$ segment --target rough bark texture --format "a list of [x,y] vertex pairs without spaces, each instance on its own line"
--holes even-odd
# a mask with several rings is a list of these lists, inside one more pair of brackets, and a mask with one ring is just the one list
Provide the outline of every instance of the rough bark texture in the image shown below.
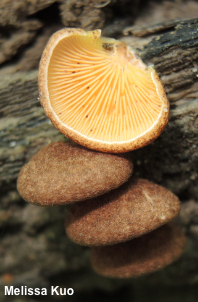
[[[3,285],[48,287],[52,285],[59,285],[63,287],[74,287],[75,293],[70,301],[80,301],[87,299],[98,301],[112,299],[116,300],[145,301],[150,297],[152,301],[172,301],[167,294],[167,287],[176,301],[192,301],[184,300],[186,285],[197,285],[198,275],[198,150],[198,19],[177,20],[180,16],[173,15],[175,20],[162,23],[158,20],[156,26],[135,22],[132,12],[132,1],[123,1],[123,6],[117,1],[60,1],[61,5],[54,1],[37,1],[39,5],[25,6],[25,1],[19,1],[23,9],[10,6],[11,16],[6,15],[6,9],[0,20],[1,40],[0,57],[3,63],[0,73],[0,180],[0,230],[1,234],[0,257],[0,286],[3,290]],[[51,142],[66,139],[62,134],[58,132],[46,117],[39,103],[37,86],[38,64],[41,53],[48,38],[52,32],[64,26],[65,22],[62,18],[66,18],[68,26],[81,26],[88,29],[98,26],[104,26],[104,32],[114,36],[118,36],[134,47],[145,62],[153,64],[165,86],[171,105],[170,122],[159,138],[149,146],[131,153],[135,166],[135,175],[146,178],[164,186],[179,196],[182,201],[182,210],[178,221],[184,228],[188,237],[188,246],[182,258],[168,268],[144,278],[126,281],[109,280],[98,276],[92,272],[89,262],[89,250],[78,246],[70,242],[65,235],[63,225],[66,207],[45,208],[38,207],[25,203],[16,192],[16,178],[22,166],[40,149]],[[12,297],[12,301],[37,301],[37,297],[17,297]],[[45,15],[52,16],[52,10],[56,15],[54,24],[49,24]],[[193,302],[198,299],[196,290],[191,286],[191,297]],[[135,12],[141,16],[140,1],[135,1]],[[10,301],[10,297],[6,297],[2,291],[0,297],[2,302]],[[198,2],[193,2],[193,12],[198,13]],[[26,20],[31,14],[35,20],[33,24]],[[156,14],[156,8],[165,11],[164,6],[153,6]],[[89,22],[85,22],[84,15],[88,11]],[[4,5],[11,5],[16,1],[5,1]],[[126,4],[131,8],[126,16]],[[53,297],[49,295],[46,301],[53,301]],[[133,27],[127,27],[129,20]],[[29,26],[21,23],[28,22]],[[151,294],[155,288],[155,295]],[[60,17],[58,11],[60,7]]]

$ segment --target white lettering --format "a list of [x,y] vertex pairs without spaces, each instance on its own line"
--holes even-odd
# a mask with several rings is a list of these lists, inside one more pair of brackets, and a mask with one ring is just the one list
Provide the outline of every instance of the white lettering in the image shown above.
[[69,295],[73,295],[74,293],[74,292],[73,288],[68,288],[67,291],[68,296]]
[[14,295],[19,295],[20,294],[20,290],[21,289],[17,288],[15,289],[14,290]]
[[33,295],[34,294],[33,289],[34,288],[28,288],[28,295]]
[[24,286],[21,286],[21,289],[20,294],[23,295],[27,295],[27,287],[26,285],[24,289]]
[[47,289],[46,288],[42,288],[41,295],[47,295]]
[[59,287],[60,286],[56,286],[54,289],[54,286],[51,286],[51,295],[55,295],[54,294],[55,291],[56,295],[60,295],[59,294],[57,290]]
[[9,286],[5,286],[5,290],[4,294],[7,295],[14,295],[13,288],[13,286],[7,287]]
[[36,295],[40,295],[40,289],[39,288],[35,288],[34,291],[35,296]]
[[67,292],[66,288],[60,288],[60,295],[66,295],[67,293]]
[[[7,295],[31,295],[29,296],[35,295],[39,296],[40,295],[46,295],[47,297],[47,289],[45,288],[29,288],[26,286],[22,286],[19,288],[14,288],[14,286],[5,286],[4,290],[4,294]],[[74,294],[74,290],[71,288],[61,288],[58,286],[51,286],[51,295],[68,295],[72,295]]]

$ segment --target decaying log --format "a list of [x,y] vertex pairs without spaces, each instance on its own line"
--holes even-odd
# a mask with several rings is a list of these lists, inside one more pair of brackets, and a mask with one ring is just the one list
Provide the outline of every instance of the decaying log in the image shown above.
[[[197,153],[198,135],[198,68],[197,64],[198,42],[198,19],[176,22],[168,32],[160,34],[141,49],[138,46],[138,41],[136,41],[136,48],[143,60],[153,63],[165,86],[166,91],[171,104],[171,118],[168,126],[159,138],[149,146],[137,151],[132,152],[140,167],[136,169],[137,173],[154,180],[157,182],[167,186],[175,192],[180,195],[184,190],[190,192],[191,197],[196,197],[198,178],[196,167],[198,157]],[[0,136],[1,140],[0,151],[1,168],[0,179],[1,184],[7,183],[15,180],[22,165],[36,152],[45,145],[52,141],[65,138],[57,131],[46,117],[39,103],[38,97],[37,80],[37,71],[31,71],[5,76],[0,85],[0,99],[1,129]]]
[[37,71],[26,73],[17,73],[14,75],[5,77],[0,86],[1,109],[0,132],[0,160],[1,164],[0,171],[0,183],[8,183],[13,180],[16,180],[18,174],[23,164],[37,151],[45,145],[52,141],[56,141],[62,139],[62,135],[52,126],[50,121],[46,117],[39,103],[37,85]]
[[[17,279],[11,282],[16,286],[26,284],[32,286],[40,285],[49,286],[49,278],[61,274],[57,282],[63,283],[62,271],[67,281],[69,271],[76,271],[74,277],[69,276],[70,282],[69,287],[78,285],[79,290],[84,290],[86,286],[91,289],[106,286],[113,289],[122,285],[122,283],[110,282],[104,284],[104,279],[93,276],[88,267],[88,250],[72,245],[65,237],[63,228],[64,212],[61,208],[39,208],[29,204],[25,206],[22,200],[16,192],[16,178],[22,166],[40,149],[51,142],[66,139],[50,122],[40,105],[38,97],[37,79],[38,71],[19,72],[6,74],[6,67],[0,85],[0,189],[2,193],[0,215],[0,226],[4,231],[6,223],[8,235],[3,238],[0,249],[0,254],[6,259],[0,261],[1,275],[8,271],[13,276],[18,275]],[[197,269],[198,263],[197,251],[198,247],[198,216],[193,209],[197,207],[196,199],[198,192],[198,65],[198,19],[182,21],[177,20],[168,26],[161,24],[145,32],[145,28],[139,28],[138,33],[142,32],[142,37],[122,36],[122,40],[127,40],[130,45],[134,45],[141,58],[149,64],[154,65],[164,84],[171,106],[170,122],[159,138],[151,144],[141,149],[131,153],[135,166],[134,170],[136,175],[152,180],[168,188],[179,196],[181,200],[185,202],[180,222],[194,238],[182,260],[170,269],[153,275],[153,278],[146,278],[146,282],[168,284],[174,284],[173,280],[177,279],[177,284],[186,284],[197,283],[198,277]],[[15,254],[15,249],[18,245],[23,247],[23,254]],[[5,280],[1,276],[0,285],[5,284]],[[10,206],[14,200],[14,206]]]

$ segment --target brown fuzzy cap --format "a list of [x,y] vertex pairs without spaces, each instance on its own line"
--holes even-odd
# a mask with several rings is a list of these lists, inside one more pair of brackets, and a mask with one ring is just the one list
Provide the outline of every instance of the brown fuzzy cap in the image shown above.
[[107,154],[89,150],[74,143],[56,142],[57,143],[52,143],[40,151],[23,167],[18,177],[17,186],[19,192],[24,199],[35,204],[44,206],[68,204],[74,202],[94,197],[105,193],[116,188],[128,180],[128,179],[132,173],[133,166],[127,155],[117,155]]
[[66,220],[66,231],[71,240],[79,244],[92,246],[97,245],[109,245],[129,240],[133,238],[138,237],[153,230],[166,223],[178,215],[180,208],[180,203],[178,198],[170,191],[162,187],[147,180],[141,179],[131,178],[128,182],[119,188],[104,195],[91,200],[88,200],[82,203],[76,204],[70,207]]
[[104,276],[119,278],[126,278],[135,277],[156,271],[168,265],[177,259],[181,255],[185,248],[186,244],[186,238],[180,227],[172,223],[170,223],[159,228],[150,233],[143,236],[124,243],[117,244],[117,245],[102,247],[94,247],[91,251],[91,260],[93,268],[96,272]]

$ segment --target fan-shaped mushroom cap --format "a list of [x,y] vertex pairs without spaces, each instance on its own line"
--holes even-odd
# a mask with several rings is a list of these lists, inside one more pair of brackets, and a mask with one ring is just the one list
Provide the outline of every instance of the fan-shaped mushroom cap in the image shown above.
[[138,237],[155,229],[169,221],[179,214],[180,208],[180,203],[178,198],[170,191],[162,187],[147,180],[141,179],[131,178],[128,182],[119,188],[99,197],[76,204],[70,207],[65,222],[67,235],[69,236],[71,240],[81,245],[86,245],[90,246],[97,245],[109,245],[129,240],[133,238]]
[[46,206],[51,205],[57,205],[66,204],[94,197],[116,188],[125,182],[130,176],[132,172],[132,164],[126,154],[115,155],[102,153],[94,151],[88,150],[74,143],[58,142],[56,143],[52,143],[37,153],[22,169],[18,177],[17,186],[19,192],[24,199],[35,204]]
[[68,137],[80,144],[89,148],[99,151],[117,153],[130,151],[147,145],[159,136],[168,122],[169,114],[169,104],[162,84],[154,69],[145,65],[125,43],[113,39],[100,37],[102,31],[98,30],[87,32],[81,29],[65,28],[55,33],[49,41],[45,49],[40,63],[39,74],[39,90],[41,103],[47,115],[58,129]]
[[104,276],[119,278],[126,278],[135,277],[156,271],[170,264],[179,258],[186,246],[186,238],[180,227],[172,223],[163,226],[155,230],[150,233],[126,242],[110,246],[98,247],[93,247],[91,250],[91,260],[93,268],[96,272]]

